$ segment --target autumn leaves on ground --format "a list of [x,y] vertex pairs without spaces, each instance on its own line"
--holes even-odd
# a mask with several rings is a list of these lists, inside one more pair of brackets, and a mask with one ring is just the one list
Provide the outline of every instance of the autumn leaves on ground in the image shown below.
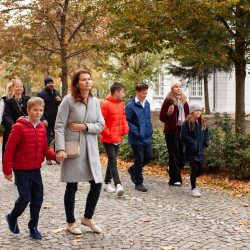
[[[235,197],[235,198],[240,197],[244,198],[249,197],[250,191],[249,185],[249,181],[230,180],[229,177],[223,174],[215,175],[209,174],[205,174],[197,178],[197,184],[204,187],[209,189],[220,190],[229,194]],[[152,165],[148,164],[148,165],[144,167],[143,172],[144,175],[148,175],[160,178],[164,178],[168,179],[168,174],[165,167],[160,165]],[[134,163],[130,162],[126,162],[118,158],[118,170],[127,172],[127,169]],[[105,166],[108,159],[105,153],[100,154],[101,164]],[[183,179],[190,174],[188,169],[182,172]]]

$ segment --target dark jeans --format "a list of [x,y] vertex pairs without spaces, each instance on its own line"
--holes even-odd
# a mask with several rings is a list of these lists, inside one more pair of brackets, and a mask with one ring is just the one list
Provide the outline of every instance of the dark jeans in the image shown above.
[[143,182],[142,168],[146,165],[152,160],[153,156],[152,149],[152,145],[150,144],[148,145],[131,145],[133,151],[134,161],[134,165],[131,166],[128,170],[128,171],[134,175],[135,179],[135,183],[136,185],[144,183]]
[[195,189],[196,187],[196,178],[202,174],[204,172],[206,164],[205,162],[199,163],[201,162],[192,161],[194,162],[190,162],[191,168],[191,175],[190,177],[192,189]]
[[[52,132],[55,139],[54,125],[48,125],[46,128],[45,126],[46,130],[48,145],[49,148],[50,146],[50,140],[51,132]],[[54,152],[55,150],[55,142],[54,144]],[[47,157],[46,159],[48,159]]]
[[30,220],[27,227],[31,228],[36,227],[38,223],[40,209],[43,202],[43,186],[41,174],[40,169],[34,170],[14,170],[15,175],[16,179],[16,185],[19,193],[19,197],[16,201],[13,209],[11,213],[11,217],[14,222],[18,217],[22,214],[29,203],[30,203]]
[[175,182],[179,182],[182,183],[182,181],[180,169],[182,169],[184,166],[184,159],[183,146],[180,139],[180,127],[178,127],[178,135],[165,135],[166,142],[169,154],[169,175],[170,179],[169,181],[169,185],[173,185]]
[[[64,203],[66,215],[66,219],[67,223],[74,223],[75,221],[74,213],[75,203],[75,194],[77,190],[78,183],[67,183],[65,193],[64,199]],[[97,204],[100,195],[102,184],[103,183],[95,183],[94,181],[90,181],[90,190],[87,197],[85,211],[84,217],[91,219],[94,214],[95,208]]]
[[107,143],[103,142],[104,147],[106,151],[108,158],[108,163],[106,171],[105,180],[104,180],[106,185],[107,184],[111,182],[111,180],[112,178],[116,187],[118,185],[116,184],[121,184],[121,182],[119,178],[119,175],[117,167],[117,158],[119,147],[119,145],[115,145],[111,143]]

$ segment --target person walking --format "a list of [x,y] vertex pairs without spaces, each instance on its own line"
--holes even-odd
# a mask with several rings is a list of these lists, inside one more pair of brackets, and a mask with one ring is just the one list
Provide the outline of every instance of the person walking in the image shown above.
[[169,181],[169,185],[180,186],[182,185],[182,181],[181,174],[180,170],[184,167],[184,160],[183,149],[182,144],[180,140],[180,135],[181,127],[185,119],[189,113],[189,107],[185,96],[182,91],[182,83],[176,79],[171,80],[171,91],[167,95],[165,99],[161,108],[160,115],[160,119],[164,124],[164,131],[167,146],[169,154],[169,175],[170,179]]
[[19,229],[17,220],[22,214],[28,205],[30,203],[30,220],[28,224],[30,235],[33,239],[42,239],[42,236],[37,229],[39,217],[39,214],[43,200],[43,186],[40,168],[42,163],[44,160],[44,155],[49,158],[56,160],[56,154],[51,150],[49,148],[47,144],[46,131],[40,120],[42,116],[44,107],[44,101],[40,98],[36,97],[29,100],[27,106],[27,110],[28,116],[19,117],[12,129],[9,138],[3,160],[3,172],[7,181],[12,181],[12,168],[14,170],[17,189],[20,197],[16,201],[13,210],[6,217],[10,231],[15,234],[19,234]]
[[[59,92],[58,91],[54,89],[54,82],[52,78],[47,76],[44,80],[45,87],[42,91],[37,94],[37,96],[43,99],[45,103],[44,114],[43,113],[42,121],[46,128],[47,137],[48,145],[49,147],[51,142],[50,138],[51,134],[52,131],[54,137],[54,127],[59,105],[61,103],[62,99]],[[50,159],[46,159],[46,163],[49,165],[53,165]]]
[[182,126],[180,137],[183,144],[184,154],[184,158],[185,162],[189,162],[191,166],[191,173],[190,177],[187,177],[187,180],[191,189],[191,195],[195,197],[200,197],[201,195],[199,191],[196,187],[196,178],[201,175],[204,171],[206,164],[204,153],[204,148],[209,147],[209,140],[208,129],[205,122],[204,118],[201,114],[202,110],[202,106],[198,103],[195,102],[190,104],[190,109],[189,107],[190,115],[186,119]]
[[[105,179],[104,190],[111,193],[116,191],[117,196],[122,196],[124,193],[123,187],[120,180],[118,171],[117,166],[117,157],[119,149],[119,146],[122,140],[122,135],[129,133],[129,129],[125,114],[124,104],[122,100],[125,95],[125,86],[119,82],[115,82],[111,85],[110,90],[111,94],[107,96],[105,101],[101,105],[102,114],[104,118],[105,122],[105,126],[103,130],[100,135],[100,139],[103,143],[105,149],[108,156],[108,163],[106,171]],[[112,187],[111,183],[111,179],[113,179],[116,190]]]
[[13,92],[14,93],[13,97],[9,98],[5,100],[5,105],[3,115],[3,119],[5,124],[5,128],[3,137],[2,148],[2,157],[4,157],[5,148],[11,131],[12,127],[20,116],[26,116],[27,114],[27,103],[30,98],[29,96],[23,94],[24,89],[23,88],[23,83],[20,79],[15,79],[12,84]]
[[75,202],[75,195],[78,188],[78,182],[84,182],[88,181],[90,184],[90,190],[87,197],[84,216],[81,220],[82,224],[89,227],[96,233],[101,233],[102,229],[94,222],[92,218],[100,195],[102,184],[102,174],[99,153],[97,135],[99,133],[103,130],[105,122],[102,115],[98,98],[92,96],[92,81],[90,72],[84,69],[80,69],[73,73],[71,84],[71,93],[65,96],[59,108],[55,125],[55,145],[57,156],[62,160],[67,157],[65,150],[65,142],[75,141],[80,143],[80,134],[81,132],[80,156],[75,158],[68,158],[61,164],[61,181],[66,183],[66,187],[64,199],[64,203],[66,215],[67,229],[73,234],[80,234],[82,233],[76,222],[74,214]]
[[125,108],[125,113],[127,121],[129,126],[128,141],[131,146],[133,151],[134,161],[134,165],[130,166],[128,170],[132,181],[135,185],[135,190],[143,192],[147,192],[147,188],[143,184],[143,176],[142,171],[143,167],[151,161],[153,157],[151,140],[151,136],[153,132],[151,121],[150,109],[150,105],[146,98],[148,90],[148,85],[144,83],[140,82],[136,84],[136,96],[131,99]]

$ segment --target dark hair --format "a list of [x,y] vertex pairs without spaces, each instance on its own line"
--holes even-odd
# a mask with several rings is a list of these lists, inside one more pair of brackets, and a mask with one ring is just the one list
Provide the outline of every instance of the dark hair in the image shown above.
[[115,91],[119,91],[118,92],[122,90],[123,88],[125,91],[125,87],[122,83],[118,82],[115,82],[111,85],[110,90],[112,96],[115,92]]
[[[78,87],[77,86],[81,74],[89,74],[91,78],[91,75],[89,71],[84,69],[78,69],[78,70],[74,72],[71,80],[71,93],[73,97],[74,97],[76,102],[83,102],[83,100],[80,92]],[[93,96],[92,94],[92,90],[89,90],[89,95],[92,96]]]
[[137,84],[136,82],[136,91],[141,92],[143,90],[147,90],[148,89],[148,85],[142,82],[138,82]]

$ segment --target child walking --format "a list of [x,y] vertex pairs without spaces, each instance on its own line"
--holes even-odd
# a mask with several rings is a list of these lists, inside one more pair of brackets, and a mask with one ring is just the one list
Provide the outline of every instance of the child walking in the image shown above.
[[19,234],[19,229],[17,221],[18,217],[21,216],[28,204],[30,203],[30,220],[28,224],[28,227],[30,231],[30,236],[34,239],[43,239],[37,228],[40,210],[43,200],[43,184],[40,169],[45,156],[52,160],[56,160],[56,155],[53,151],[49,149],[47,141],[46,130],[44,126],[40,121],[44,110],[44,101],[38,97],[34,97],[29,100],[27,104],[27,110],[28,116],[20,117],[12,128],[7,144],[3,160],[3,172],[7,180],[12,181],[12,168],[15,174],[16,185],[18,190],[19,196],[15,203],[13,210],[6,217],[10,231],[15,234]]
[[202,106],[198,103],[192,103],[189,108],[190,114],[185,121],[182,126],[181,133],[181,141],[183,142],[184,158],[185,162],[189,162],[191,166],[191,173],[190,177],[187,177],[187,180],[191,189],[191,195],[195,197],[200,197],[201,195],[199,191],[196,187],[196,178],[202,174],[204,170],[206,163],[204,155],[204,148],[209,146],[209,142],[208,129],[206,125],[205,121],[201,114]]
[[[119,82],[115,82],[111,85],[110,90],[111,94],[107,96],[105,101],[101,104],[101,109],[105,122],[105,126],[103,130],[100,135],[100,140],[102,141],[108,157],[108,163],[106,171],[105,179],[104,190],[111,193],[116,191],[117,196],[123,196],[124,192],[119,176],[117,165],[117,156],[120,144],[122,140],[122,135],[129,133],[129,127],[126,118],[125,113],[124,104],[122,100],[125,95],[125,86]],[[111,183],[111,179],[113,179],[116,190],[112,187]]]

